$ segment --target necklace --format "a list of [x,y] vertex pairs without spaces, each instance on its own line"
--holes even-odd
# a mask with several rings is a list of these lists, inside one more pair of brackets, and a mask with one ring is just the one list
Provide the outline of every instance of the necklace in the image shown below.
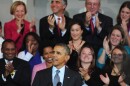
[[72,39],[72,45],[73,49],[77,51],[78,52],[80,48],[83,41],[81,39],[81,42],[76,46],[75,47]]
[[117,76],[120,75],[120,71],[119,71],[114,68],[113,69],[113,74]]

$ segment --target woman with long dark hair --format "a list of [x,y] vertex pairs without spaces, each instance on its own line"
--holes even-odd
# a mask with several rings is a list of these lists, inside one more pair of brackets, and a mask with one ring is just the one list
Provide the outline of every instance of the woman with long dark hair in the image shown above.
[[98,86],[96,85],[101,86],[103,85],[103,84],[101,80],[100,79],[99,75],[101,74],[101,70],[95,66],[95,54],[93,49],[90,45],[86,44],[84,45],[83,45],[79,53],[78,64],[79,72],[81,75],[83,79],[83,83],[84,82],[83,84],[86,84],[89,86]]
[[39,64],[43,62],[43,59],[40,53],[40,37],[34,32],[29,32],[24,38],[23,44],[23,48],[21,52],[18,54],[18,58],[22,59],[29,62],[31,69],[32,70],[34,66],[34,65]]

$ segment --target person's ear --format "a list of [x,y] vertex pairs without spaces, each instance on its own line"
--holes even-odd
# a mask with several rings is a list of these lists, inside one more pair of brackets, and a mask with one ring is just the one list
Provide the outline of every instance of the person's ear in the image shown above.
[[65,5],[63,6],[64,10],[67,6]]
[[70,58],[70,56],[68,55],[66,55],[66,61],[67,63]]

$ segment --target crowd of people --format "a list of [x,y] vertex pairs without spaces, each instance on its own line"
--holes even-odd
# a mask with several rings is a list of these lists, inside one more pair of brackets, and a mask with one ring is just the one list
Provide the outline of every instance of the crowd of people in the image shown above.
[[[85,0],[86,12],[81,13],[74,15],[72,19],[64,14],[66,10],[67,4],[67,0],[51,0],[50,7],[53,13],[44,17],[39,20],[39,36],[36,32],[35,20],[30,22],[24,18],[27,13],[27,9],[25,3],[21,1],[16,1],[11,5],[10,10],[10,14],[14,16],[14,18],[4,24],[4,36],[0,38],[1,43],[0,66],[0,86],[130,86],[130,72],[129,68],[130,62],[130,1],[125,1],[120,7],[119,12],[116,19],[118,24],[113,25],[113,19],[110,17],[99,12],[101,5],[101,0]],[[0,36],[2,31],[1,26],[0,27]]]

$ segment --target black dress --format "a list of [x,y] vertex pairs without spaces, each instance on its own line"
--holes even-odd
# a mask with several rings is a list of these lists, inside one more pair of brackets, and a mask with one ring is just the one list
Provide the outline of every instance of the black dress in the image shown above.
[[101,75],[102,70],[96,67],[95,67],[90,75],[91,78],[88,80],[84,82],[89,86],[103,86],[105,84],[101,81],[100,77],[100,73]]
[[71,69],[75,71],[79,70],[77,68],[78,53],[76,50],[72,50],[72,52],[70,56],[70,58],[67,63],[67,66]]

